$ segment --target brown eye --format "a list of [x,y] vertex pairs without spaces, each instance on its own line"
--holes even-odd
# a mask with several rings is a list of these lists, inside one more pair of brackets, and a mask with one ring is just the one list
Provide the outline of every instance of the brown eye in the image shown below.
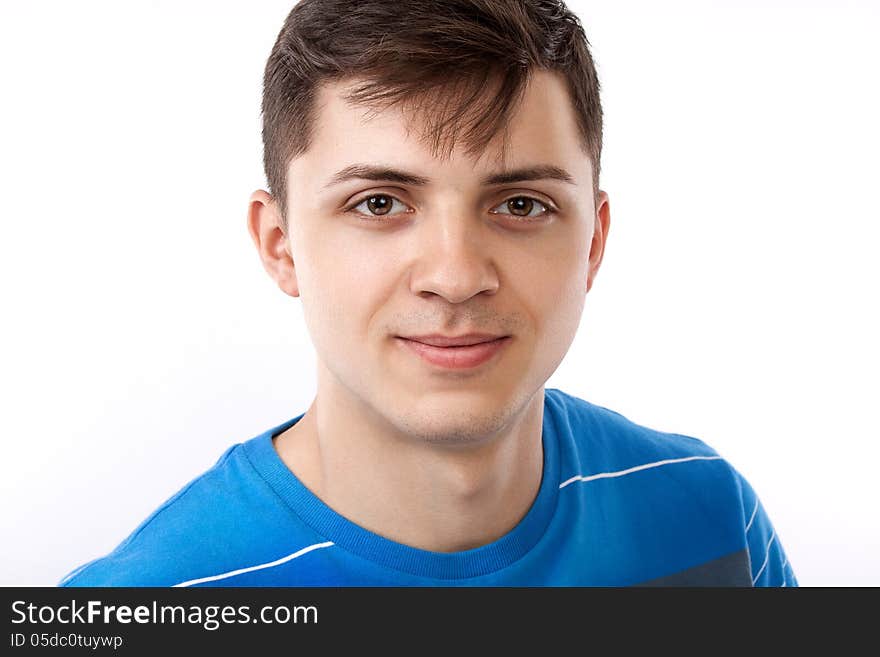
[[552,212],[548,205],[534,198],[526,196],[515,196],[504,202],[491,211],[498,214],[505,214],[513,216],[534,219],[545,217]]
[[532,199],[525,197],[516,197],[507,201],[507,205],[512,214],[519,216],[527,216],[530,214],[533,207],[533,203]]
[[386,194],[372,194],[364,198],[354,206],[350,210],[367,218],[371,217],[392,216],[402,213],[398,212],[390,213],[395,203],[404,208],[403,213],[407,212],[406,211],[406,205],[393,196]]
[[381,195],[370,196],[366,201],[368,210],[374,214],[382,215],[387,214],[393,203],[389,196]]

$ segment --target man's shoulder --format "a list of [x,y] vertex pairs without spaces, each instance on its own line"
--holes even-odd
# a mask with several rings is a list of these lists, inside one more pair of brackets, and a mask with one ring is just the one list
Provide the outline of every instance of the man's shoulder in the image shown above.
[[572,429],[571,434],[575,440],[585,440],[598,441],[602,444],[612,440],[614,447],[623,447],[627,451],[638,450],[660,456],[666,454],[673,455],[718,456],[717,451],[703,440],[694,436],[660,430],[636,422],[619,412],[562,391],[557,389],[547,389],[547,395],[567,424]]
[[219,568],[239,563],[242,552],[252,552],[255,523],[271,522],[274,494],[250,465],[246,451],[247,442],[229,446],[213,466],[187,483],[153,511],[111,552],[73,570],[59,582],[58,586],[171,586],[191,578],[192,573]]
[[694,436],[657,429],[636,422],[619,412],[556,389],[548,389],[547,393],[563,452],[563,461],[568,463],[572,476],[591,477],[621,475],[671,464],[690,463],[695,467],[681,467],[669,471],[670,476],[711,480],[717,484],[721,473],[722,479],[732,484],[735,472],[728,462],[707,442]]
[[640,544],[645,550],[652,540],[664,558],[672,554],[684,557],[683,570],[730,554],[738,569],[747,555],[746,547],[747,515],[754,508],[756,499],[744,478],[717,450],[698,437],[655,429],[636,422],[618,412],[555,390],[552,397],[563,437],[560,441],[567,453],[562,460],[560,489],[566,489],[565,500],[588,499],[590,504],[605,504],[626,519],[618,528],[622,536],[630,536],[631,526],[659,528],[657,532],[639,538]]

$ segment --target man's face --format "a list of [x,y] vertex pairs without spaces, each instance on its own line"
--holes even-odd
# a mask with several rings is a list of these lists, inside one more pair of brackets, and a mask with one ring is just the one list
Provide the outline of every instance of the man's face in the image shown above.
[[[563,78],[543,71],[535,75],[509,127],[505,172],[544,164],[568,172],[571,182],[548,178],[484,185],[484,179],[501,172],[498,138],[478,160],[466,157],[458,143],[450,159],[435,159],[416,130],[407,130],[406,116],[397,108],[378,113],[346,103],[340,95],[352,81],[323,86],[318,97],[317,123],[310,151],[292,161],[288,170],[289,251],[295,270],[286,292],[301,296],[304,315],[329,390],[318,393],[344,400],[387,428],[430,443],[475,443],[507,427],[557,368],[576,334],[590,278],[598,267],[607,226],[607,205],[599,213],[593,200],[591,159],[579,148],[580,138]],[[490,359],[473,367],[448,368],[424,360],[400,336],[457,336],[474,332],[510,337]],[[354,165],[393,169],[425,178],[425,184],[354,177],[331,185],[336,173]],[[591,260],[591,245],[596,227],[600,235]],[[604,212],[605,230],[596,220]]]

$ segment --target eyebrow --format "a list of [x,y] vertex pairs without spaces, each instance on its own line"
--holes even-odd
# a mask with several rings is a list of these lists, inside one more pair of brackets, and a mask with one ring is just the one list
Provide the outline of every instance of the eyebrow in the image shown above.
[[[363,179],[377,181],[385,181],[414,186],[425,186],[431,183],[429,178],[389,167],[364,164],[354,164],[344,168],[333,175],[324,186],[325,189],[345,181],[355,179]],[[553,165],[534,165],[500,172],[484,177],[480,183],[485,186],[546,179],[558,180],[572,185],[576,184],[573,177],[568,172],[561,168]]]

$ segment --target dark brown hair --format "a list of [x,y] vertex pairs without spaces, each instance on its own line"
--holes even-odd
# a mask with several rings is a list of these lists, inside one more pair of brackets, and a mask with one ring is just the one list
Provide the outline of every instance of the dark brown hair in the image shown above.
[[286,231],[286,171],[291,160],[308,150],[314,130],[314,102],[319,84],[349,78],[364,81],[347,94],[346,101],[380,109],[398,105],[426,123],[423,139],[430,140],[433,156],[449,157],[460,135],[469,157],[478,154],[507,123],[523,94],[531,70],[537,68],[560,72],[566,80],[578,123],[582,148],[592,159],[594,196],[598,189],[602,135],[602,117],[598,79],[582,24],[561,0],[300,0],[288,15],[268,59],[264,74],[262,103],[264,164],[269,190],[279,203]]

